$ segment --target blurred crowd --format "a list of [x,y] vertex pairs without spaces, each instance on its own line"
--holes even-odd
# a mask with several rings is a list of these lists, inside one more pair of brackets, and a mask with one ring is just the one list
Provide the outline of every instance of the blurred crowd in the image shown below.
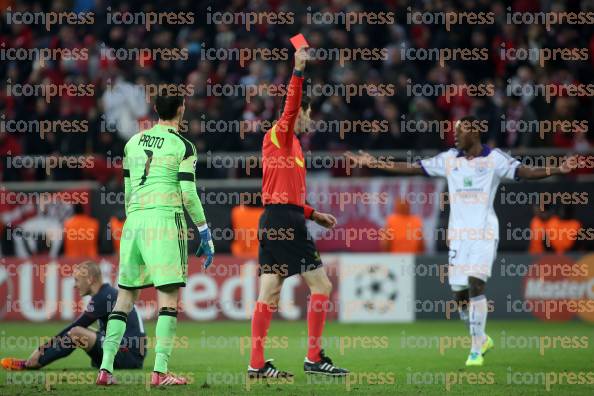
[[[511,125],[501,132],[500,120],[587,120],[593,126],[594,102],[591,97],[556,96],[549,103],[540,95],[507,95],[506,85],[529,87],[539,84],[593,84],[594,52],[593,25],[553,25],[549,31],[541,24],[518,25],[506,24],[505,15],[508,9],[521,12],[594,11],[594,1],[482,0],[447,1],[351,0],[297,2],[281,0],[181,1],[138,1],[66,0],[17,2],[2,0],[0,15],[0,48],[88,48],[90,57],[83,61],[0,61],[0,112],[3,120],[53,120],[88,121],[87,133],[69,133],[58,128],[40,133],[27,131],[14,133],[0,127],[1,181],[97,179],[104,183],[119,177],[112,165],[121,156],[125,140],[156,118],[143,87],[164,83],[193,86],[192,94],[186,98],[187,135],[196,145],[198,152],[259,151],[264,132],[259,123],[276,119],[282,96],[259,95],[248,102],[244,95],[210,96],[208,87],[218,83],[233,86],[283,84],[290,78],[292,57],[274,62],[256,59],[242,65],[240,60],[203,59],[203,48],[289,48],[289,37],[301,31],[314,48],[387,48],[385,59],[338,62],[311,61],[306,68],[306,84],[394,84],[396,93],[385,96],[359,95],[348,99],[341,95],[314,97],[312,115],[314,122],[386,120],[387,130],[345,134],[313,130],[301,139],[304,150],[391,149],[443,149],[454,143],[452,133],[414,133],[403,128],[403,121],[455,120],[470,113],[490,122],[485,141],[501,148],[554,147],[575,151],[590,151],[594,136],[587,126],[553,131],[541,137],[536,133],[521,133]],[[13,11],[46,12],[95,12],[96,24],[54,26],[5,24],[7,6]],[[195,12],[194,24],[153,25],[149,31],[142,25],[106,25],[106,12],[136,12],[140,11]],[[542,68],[537,60],[517,61],[502,60],[498,55],[502,44],[507,48],[587,48],[590,54],[586,61],[549,61]],[[454,11],[494,12],[495,24],[455,25],[448,32],[443,24],[406,24],[407,11],[447,12]],[[450,61],[441,66],[435,61],[413,61],[402,58],[402,48],[488,48],[490,58],[485,61]],[[95,167],[60,167],[49,172],[39,168],[7,168],[8,159],[16,155],[87,155],[93,158]],[[308,24],[306,15],[316,12],[340,13],[349,11],[394,12],[394,24],[354,24],[347,30],[345,24]],[[7,95],[7,84],[94,84],[94,95],[61,95],[49,101],[42,97]],[[247,12],[295,12],[294,24],[261,24],[250,26],[207,23],[213,12],[242,13]],[[493,96],[473,97],[463,89],[454,97],[407,95],[407,84],[491,84],[496,88]],[[172,61],[160,59],[113,60],[100,56],[107,48],[187,48],[188,59]],[[253,121],[236,128],[233,120]],[[212,169],[202,175],[223,176]]]

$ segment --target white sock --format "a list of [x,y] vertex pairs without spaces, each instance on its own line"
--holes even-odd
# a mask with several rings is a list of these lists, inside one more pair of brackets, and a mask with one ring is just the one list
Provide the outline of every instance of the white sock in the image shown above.
[[485,337],[485,331],[488,307],[487,306],[487,301],[485,295],[480,295],[475,297],[470,298],[469,321],[470,333],[472,340],[471,352],[480,353],[482,344],[484,343]]

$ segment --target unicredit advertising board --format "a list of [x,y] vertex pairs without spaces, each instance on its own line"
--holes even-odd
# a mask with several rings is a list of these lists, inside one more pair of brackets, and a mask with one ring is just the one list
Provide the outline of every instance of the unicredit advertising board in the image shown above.
[[[373,321],[390,322],[415,320],[408,305],[413,297],[414,277],[412,271],[398,277],[384,276],[390,269],[404,260],[411,266],[413,256],[402,256],[358,254],[354,255],[322,255],[324,263],[334,288],[331,298],[332,308],[327,318],[360,322]],[[0,268],[0,320],[25,320],[37,322],[51,320],[72,320],[85,308],[87,298],[80,298],[73,279],[73,265],[82,260],[63,259],[53,262],[46,257],[38,257],[31,259],[3,259]],[[217,255],[215,264],[206,271],[202,270],[199,260],[195,258],[190,259],[187,283],[180,293],[180,319],[201,321],[220,320],[246,320],[250,318],[258,289],[258,267],[255,260],[236,258],[232,256]],[[299,275],[286,279],[282,290],[277,318],[288,320],[297,320],[306,318],[308,292],[307,287]],[[155,289],[147,288],[142,291],[136,307],[145,319],[156,318],[158,310]],[[117,258],[103,256],[100,260],[104,281],[114,284],[117,276]],[[357,295],[361,298],[350,298]]]
[[[322,254],[325,267],[334,286],[331,298],[332,307],[328,319],[353,323],[378,322],[408,322],[418,319],[457,319],[456,307],[451,303],[451,293],[447,278],[447,255],[422,256],[361,253],[363,254]],[[495,262],[487,291],[491,319],[534,319],[546,321],[580,320],[594,322],[594,254],[579,256],[544,255],[540,256],[500,254]],[[0,320],[25,320],[35,322],[51,320],[72,320],[85,308],[87,299],[79,297],[72,275],[73,265],[82,260],[63,259],[51,262],[47,257],[37,257],[29,260],[10,258],[0,261]],[[182,289],[180,300],[180,319],[200,321],[221,320],[246,320],[250,317],[258,288],[257,264],[255,259],[244,259],[226,255],[217,255],[215,264],[206,271],[202,271],[199,260],[190,258],[187,286]],[[308,288],[298,275],[285,281],[276,318],[287,320],[306,319]],[[145,319],[157,318],[156,290],[149,288],[142,291],[137,307]],[[105,256],[99,259],[105,281],[114,283],[117,275],[117,258]]]

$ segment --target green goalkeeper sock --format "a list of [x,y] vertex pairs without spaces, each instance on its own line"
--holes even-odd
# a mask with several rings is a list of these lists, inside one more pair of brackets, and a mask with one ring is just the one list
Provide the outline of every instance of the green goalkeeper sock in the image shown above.
[[120,344],[126,328],[127,313],[120,311],[114,311],[109,315],[106,330],[106,335],[103,344],[103,353],[101,369],[106,370],[113,374],[113,364],[115,356],[119,349]]
[[177,310],[174,308],[164,307],[159,311],[159,315],[156,327],[156,335],[155,360],[154,371],[162,373],[167,373],[168,369],[168,361],[173,348],[177,324]]

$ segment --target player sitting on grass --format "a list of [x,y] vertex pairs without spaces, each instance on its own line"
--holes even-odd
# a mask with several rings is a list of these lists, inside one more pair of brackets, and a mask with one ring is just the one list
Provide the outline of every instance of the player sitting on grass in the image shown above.
[[[302,96],[303,73],[307,55],[303,46],[295,54],[295,67],[287,92],[286,102],[280,120],[265,134],[262,150],[263,175],[262,186],[262,200],[266,209],[260,219],[258,236],[259,240],[260,288],[252,319],[252,348],[248,374],[250,378],[285,378],[292,377],[291,373],[276,369],[270,360],[264,360],[264,347],[272,316],[278,305],[283,282],[288,277],[300,274],[311,291],[307,314],[308,326],[308,351],[304,361],[305,373],[344,376],[348,371],[333,365],[332,360],[326,356],[321,348],[321,338],[324,327],[332,285],[324,269],[319,254],[306,226],[306,218],[324,227],[333,228],[337,221],[332,215],[316,211],[305,202],[305,188],[306,172],[301,146],[296,134],[306,131],[309,120],[310,103],[308,98]],[[285,232],[294,234],[292,238],[277,238]]]
[[[101,272],[98,264],[87,261],[77,265],[74,270],[75,285],[81,296],[91,295],[91,299],[83,313],[72,323],[33,352],[28,359],[5,358],[0,361],[4,369],[13,370],[39,369],[57,360],[68,356],[77,348],[81,348],[90,356],[92,367],[100,367],[103,352],[102,349],[108,317],[117,298],[117,290],[108,284],[102,282]],[[142,368],[146,352],[146,343],[142,319],[133,308],[127,323],[122,341],[115,356],[114,366],[123,369],[133,369]],[[96,321],[100,324],[97,331],[87,328]]]
[[142,288],[153,287],[157,289],[159,312],[156,328],[155,361],[150,386],[181,385],[188,383],[185,378],[168,373],[168,362],[173,348],[177,323],[177,311],[179,288],[185,286],[187,277],[187,230],[183,208],[185,207],[200,233],[201,242],[197,255],[206,254],[205,269],[213,262],[214,247],[201,203],[196,191],[195,170],[197,156],[195,146],[177,131],[185,109],[183,97],[161,95],[156,98],[155,108],[159,117],[158,123],[150,129],[136,134],[126,144],[123,159],[126,219],[122,232],[120,249],[119,278],[118,282],[120,290],[115,307],[109,318],[101,368],[96,383],[100,385],[109,385],[113,382],[112,375],[117,348],[124,333],[128,315]]
[[466,362],[466,366],[483,366],[483,354],[493,347],[493,341],[485,332],[488,308],[485,293],[485,287],[495,259],[499,235],[498,220],[493,208],[494,198],[501,180],[540,179],[553,175],[565,174],[571,171],[575,158],[563,161],[559,167],[528,167],[498,149],[493,149],[481,144],[477,118],[468,116],[461,119],[455,125],[455,148],[416,163],[381,161],[364,152],[357,155],[347,152],[346,157],[352,162],[358,165],[381,169],[397,174],[412,175],[421,175],[446,178],[449,192],[450,212],[448,228],[449,263],[448,279],[459,307],[460,317],[468,322],[472,343],[471,351]]

